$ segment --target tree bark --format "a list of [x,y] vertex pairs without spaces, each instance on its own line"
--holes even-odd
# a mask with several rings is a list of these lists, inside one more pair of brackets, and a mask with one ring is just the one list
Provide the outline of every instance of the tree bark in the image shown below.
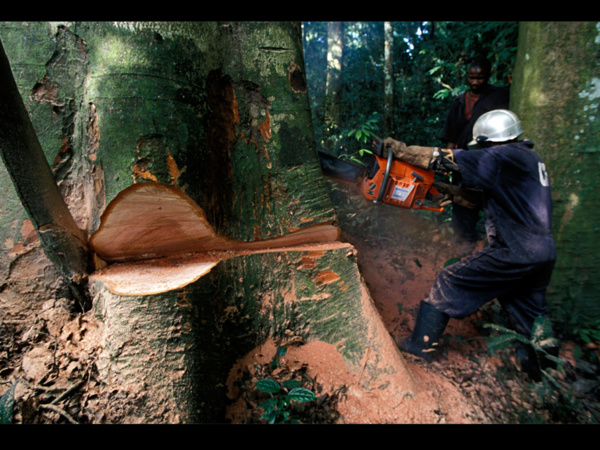
[[[70,188],[68,199],[95,232],[100,223],[98,199],[110,201],[131,185],[151,181],[179,188],[204,210],[207,220],[218,234],[239,241],[265,240],[336,219],[321,174],[312,128],[298,23],[74,23],[49,38],[58,43],[55,55],[66,55],[78,61],[78,88],[64,95],[70,81],[58,70],[49,73],[45,84],[62,80],[51,104],[70,105],[71,127],[65,127],[75,160],[69,171],[71,181],[85,179],[89,194],[83,202],[72,201],[78,191]],[[97,359],[98,379],[105,383],[104,395],[113,408],[108,414],[112,422],[179,423],[222,421],[227,399],[225,381],[237,361],[268,339],[323,341],[336,347],[351,371],[359,375],[362,390],[387,390],[394,404],[411,409],[408,393],[418,391],[362,282],[353,252],[344,247],[320,252],[290,251],[234,257],[220,262],[208,274],[187,285],[161,294],[124,296],[111,293],[103,280],[93,279],[89,285],[94,314],[103,320],[103,348]]]
[[555,317],[571,322],[574,313],[580,321],[600,318],[600,306],[597,300],[600,290],[600,274],[597,259],[600,249],[596,236],[600,215],[600,207],[596,174],[598,170],[600,142],[598,111],[599,49],[597,38],[598,22],[524,22],[520,24],[517,60],[511,93],[511,105],[522,121],[526,137],[535,142],[535,148],[545,161],[552,185],[554,202],[554,232],[557,243],[558,258],[548,296]]
[[0,42],[0,83],[3,87],[0,91],[0,153],[20,200],[28,215],[40,239],[41,244],[47,256],[55,265],[72,292],[81,303],[88,305],[86,290],[87,274],[87,238],[83,231],[78,228],[58,188],[54,177],[31,122],[12,74],[11,67],[3,47]]

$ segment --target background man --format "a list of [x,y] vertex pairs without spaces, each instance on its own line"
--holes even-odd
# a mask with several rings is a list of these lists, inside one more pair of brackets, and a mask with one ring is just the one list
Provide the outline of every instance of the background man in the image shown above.
[[[467,149],[468,144],[473,138],[473,127],[477,120],[485,113],[497,109],[509,109],[509,88],[492,86],[488,83],[491,72],[491,64],[489,60],[483,57],[478,57],[469,65],[467,80],[470,89],[453,100],[443,129],[440,138],[449,149]],[[474,248],[479,237],[476,229],[479,216],[479,210],[466,208],[455,204],[452,208],[452,222],[453,228],[458,238],[459,244],[464,244],[466,253]],[[451,181],[455,184],[460,184],[460,174],[456,174]]]

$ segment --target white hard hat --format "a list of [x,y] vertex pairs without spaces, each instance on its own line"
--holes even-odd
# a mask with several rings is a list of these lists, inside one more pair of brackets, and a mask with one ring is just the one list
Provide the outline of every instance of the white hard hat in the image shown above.
[[473,145],[483,142],[504,142],[512,140],[522,135],[523,131],[520,121],[514,113],[508,110],[502,109],[498,109],[483,114],[476,122],[473,128],[473,141],[468,144]]

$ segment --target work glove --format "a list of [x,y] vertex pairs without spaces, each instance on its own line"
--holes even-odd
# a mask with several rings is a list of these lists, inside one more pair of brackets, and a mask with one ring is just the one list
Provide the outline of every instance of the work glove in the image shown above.
[[430,164],[433,156],[434,148],[430,147],[412,146],[408,146],[403,142],[397,141],[389,137],[383,140],[383,157],[386,159],[390,150],[395,158],[413,165],[420,168],[429,169]]
[[438,206],[446,206],[451,203],[459,205],[467,208],[474,209],[482,205],[483,203],[483,191],[477,189],[465,188],[440,182],[434,182],[433,185],[441,194],[432,197]]

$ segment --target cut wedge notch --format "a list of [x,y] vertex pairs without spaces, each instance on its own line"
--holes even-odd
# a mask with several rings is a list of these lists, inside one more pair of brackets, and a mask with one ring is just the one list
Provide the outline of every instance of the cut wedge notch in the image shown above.
[[119,193],[108,206],[102,217],[99,229],[89,240],[90,248],[100,258],[109,263],[106,267],[93,273],[91,278],[104,282],[111,292],[121,295],[151,295],[183,287],[209,272],[221,260],[248,254],[276,252],[324,250],[349,247],[346,243],[339,242],[340,229],[330,222],[311,226],[274,238],[250,242],[238,241],[217,234],[210,225],[203,210],[180,189],[158,183],[148,182],[133,185]]

